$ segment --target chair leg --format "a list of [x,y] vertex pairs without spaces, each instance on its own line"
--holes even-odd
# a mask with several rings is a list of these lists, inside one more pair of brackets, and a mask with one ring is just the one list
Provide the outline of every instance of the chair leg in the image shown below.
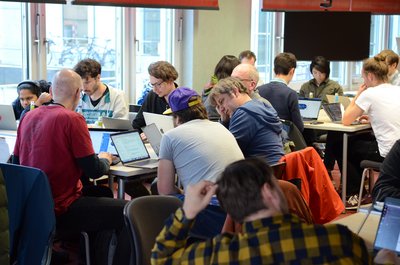
[[359,211],[360,206],[361,202],[362,194],[364,186],[365,176],[370,177],[369,174],[370,174],[369,169],[370,168],[365,168],[363,171],[361,181],[358,202],[357,211]]
[[81,233],[84,238],[85,246],[85,253],[86,265],[90,265],[90,249],[89,238],[88,234],[84,231],[81,232]]

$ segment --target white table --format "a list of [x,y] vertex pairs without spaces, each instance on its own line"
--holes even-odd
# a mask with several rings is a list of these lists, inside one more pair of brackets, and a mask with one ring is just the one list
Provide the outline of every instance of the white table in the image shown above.
[[342,170],[341,174],[342,178],[342,200],[345,206],[346,202],[346,197],[347,175],[347,165],[348,143],[348,135],[354,133],[372,128],[370,124],[363,124],[346,126],[342,124],[334,123],[331,122],[324,110],[321,110],[317,121],[324,122],[320,124],[312,124],[312,122],[304,122],[304,128],[317,130],[334,131],[343,132],[343,147],[342,166]]
[[[17,131],[9,130],[0,130],[0,136],[1,140],[0,145],[0,153],[1,151],[0,158],[0,162],[6,162],[11,154],[13,153],[15,144],[16,143]],[[5,141],[5,146],[4,144]]]
[[[373,244],[375,240],[376,234],[380,219],[381,214],[380,212],[372,211],[365,222],[360,231],[359,236],[364,239],[366,244],[369,251],[373,252]],[[331,222],[331,223],[342,224],[348,227],[352,232],[357,233],[365,218],[367,214],[366,212],[360,212],[362,211],[356,213],[337,220]]]

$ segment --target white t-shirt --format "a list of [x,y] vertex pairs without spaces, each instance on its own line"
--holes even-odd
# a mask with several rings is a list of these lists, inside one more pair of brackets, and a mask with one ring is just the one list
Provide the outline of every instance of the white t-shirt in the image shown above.
[[202,180],[207,180],[215,182],[227,165],[231,163],[244,158],[242,153],[233,135],[220,123],[207,120],[196,119],[180,125],[164,134],[161,141],[159,159],[164,159],[172,161],[185,191],[187,184],[195,184]]
[[379,151],[381,156],[385,157],[393,145],[400,137],[400,87],[386,83],[377,86],[369,88],[360,94],[355,103],[358,106],[368,114],[371,125],[378,143]]

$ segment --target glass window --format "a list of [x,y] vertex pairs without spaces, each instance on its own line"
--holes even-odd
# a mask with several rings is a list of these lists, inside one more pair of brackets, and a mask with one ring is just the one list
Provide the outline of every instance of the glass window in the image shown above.
[[25,30],[23,30],[23,25],[25,25],[25,8],[26,4],[8,2],[0,2],[0,104],[9,104],[18,97],[17,96],[16,87],[18,83],[27,78],[27,64],[25,48],[26,42]]

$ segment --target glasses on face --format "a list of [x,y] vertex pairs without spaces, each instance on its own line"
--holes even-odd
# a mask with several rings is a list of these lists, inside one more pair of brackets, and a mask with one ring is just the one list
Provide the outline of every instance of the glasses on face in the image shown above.
[[149,82],[150,87],[153,88],[160,87],[161,84],[165,82],[163,81],[162,81],[155,83],[151,83]]

